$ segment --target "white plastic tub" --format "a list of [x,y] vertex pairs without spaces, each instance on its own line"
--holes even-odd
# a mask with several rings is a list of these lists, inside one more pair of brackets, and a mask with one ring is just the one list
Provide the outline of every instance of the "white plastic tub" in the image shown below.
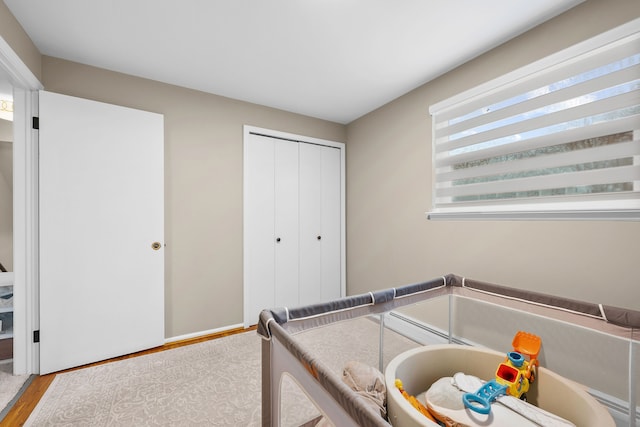
[[[390,362],[385,371],[385,378],[387,389],[387,402],[389,419],[393,427],[438,426],[413,408],[394,385],[395,379],[400,379],[405,390],[411,395],[417,396],[428,390],[431,385],[442,377],[451,377],[459,371],[486,380],[494,378],[496,368],[504,359],[506,354],[479,348],[449,344],[420,347],[403,353]],[[601,405],[578,384],[540,366],[535,382],[527,394],[528,402],[559,416],[581,427],[615,427],[614,420],[605,408]]]

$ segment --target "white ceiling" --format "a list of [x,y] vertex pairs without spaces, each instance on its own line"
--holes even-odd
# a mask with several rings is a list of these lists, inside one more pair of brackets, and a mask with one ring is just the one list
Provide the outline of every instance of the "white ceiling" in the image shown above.
[[3,0],[43,54],[337,122],[348,123],[432,79],[582,2],[583,0],[228,0],[56,0]]

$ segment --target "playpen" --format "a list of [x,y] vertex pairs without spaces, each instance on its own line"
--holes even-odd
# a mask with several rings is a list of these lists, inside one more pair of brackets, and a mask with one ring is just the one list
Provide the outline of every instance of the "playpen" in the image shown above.
[[[370,350],[379,353],[379,369],[383,371],[382,353],[384,346],[383,329],[390,328],[422,344],[441,341],[478,348],[504,350],[517,330],[529,330],[543,337],[543,350],[540,356],[541,367],[581,385],[577,393],[587,393],[594,404],[606,407],[618,425],[637,426],[640,367],[640,311],[590,303],[478,281],[450,274],[430,281],[349,297],[325,303],[295,308],[280,308],[261,311],[258,332],[262,337],[262,424],[280,426],[281,396],[281,380],[284,374],[293,377],[322,414],[337,426],[389,426],[390,422],[362,402],[361,397],[343,383],[339,374],[330,369],[299,342],[295,335],[318,327],[372,315],[380,324],[379,346]],[[387,383],[387,393],[397,392]]]

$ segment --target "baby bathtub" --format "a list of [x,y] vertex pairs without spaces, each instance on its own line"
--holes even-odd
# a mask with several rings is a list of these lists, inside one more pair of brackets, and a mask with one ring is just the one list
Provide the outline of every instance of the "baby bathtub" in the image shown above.
[[[486,380],[494,378],[496,368],[505,359],[505,354],[485,349],[453,344],[444,344],[421,347],[400,354],[391,361],[385,370],[385,380],[387,387],[387,406],[390,423],[395,427],[438,426],[411,406],[394,385],[395,379],[400,379],[408,394],[418,396],[427,390],[434,382],[443,377],[451,377],[459,371]],[[609,412],[577,384],[541,366],[527,396],[528,402],[559,416],[581,427],[615,427],[615,423]]]

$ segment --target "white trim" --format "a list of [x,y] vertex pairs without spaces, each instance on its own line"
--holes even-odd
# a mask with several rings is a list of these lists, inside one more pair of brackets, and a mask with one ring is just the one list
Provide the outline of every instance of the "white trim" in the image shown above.
[[218,328],[201,331],[167,338],[164,340],[165,344],[186,340],[203,337],[204,336],[222,332],[226,332],[232,330],[244,327],[242,323],[238,324],[230,325]]
[[489,92],[501,86],[506,85],[531,74],[572,58],[603,46],[630,35],[635,32],[640,31],[640,18],[635,19],[603,33],[576,44],[501,76],[444,100],[430,106],[429,111],[430,114],[441,113],[453,106]]
[[8,75],[14,88],[13,155],[14,193],[13,229],[14,237],[14,314],[13,367],[15,375],[39,373],[39,361],[37,344],[33,344],[31,337],[38,324],[38,268],[37,257],[38,249],[37,226],[37,132],[31,129],[31,117],[37,114],[37,91],[43,88],[42,84],[4,39],[0,36],[0,70]]
[[460,220],[464,221],[473,220],[511,220],[516,221],[521,220],[576,221],[582,220],[589,221],[609,221],[613,220],[618,221],[640,221],[640,210],[595,211],[597,210],[584,211],[495,211],[477,212],[445,211],[435,211],[427,212],[426,217],[430,220]]
[[[346,152],[344,143],[269,129],[248,125],[243,125],[243,180],[246,184],[246,176],[244,170],[244,165],[247,160],[247,142],[251,133],[301,142],[315,144],[332,147],[340,149],[341,159],[340,171],[341,175],[341,247],[341,297],[346,296],[346,187],[346,176],[345,172],[346,164]],[[247,311],[247,299],[246,297],[248,290],[245,282],[243,278],[243,321],[245,327],[251,326],[248,317],[244,315]],[[246,235],[243,239],[243,277],[247,277],[244,248],[247,244]],[[246,205],[246,188],[243,187],[243,224],[247,215],[244,209]]]
[[31,116],[37,109],[37,95],[27,90],[14,88],[14,255],[14,339],[13,344],[14,356],[14,374],[26,374],[39,373],[39,358],[38,345],[32,342],[32,332],[38,328],[38,252],[37,211],[38,185],[37,134],[31,127]]
[[9,76],[13,85],[34,90],[42,89],[43,87],[39,80],[23,62],[20,58],[5,40],[0,35],[0,69],[3,69]]
[[243,134],[245,137],[250,133],[268,136],[277,138],[293,140],[295,141],[309,143],[344,149],[345,145],[344,143],[312,137],[295,134],[248,125],[243,125]]

